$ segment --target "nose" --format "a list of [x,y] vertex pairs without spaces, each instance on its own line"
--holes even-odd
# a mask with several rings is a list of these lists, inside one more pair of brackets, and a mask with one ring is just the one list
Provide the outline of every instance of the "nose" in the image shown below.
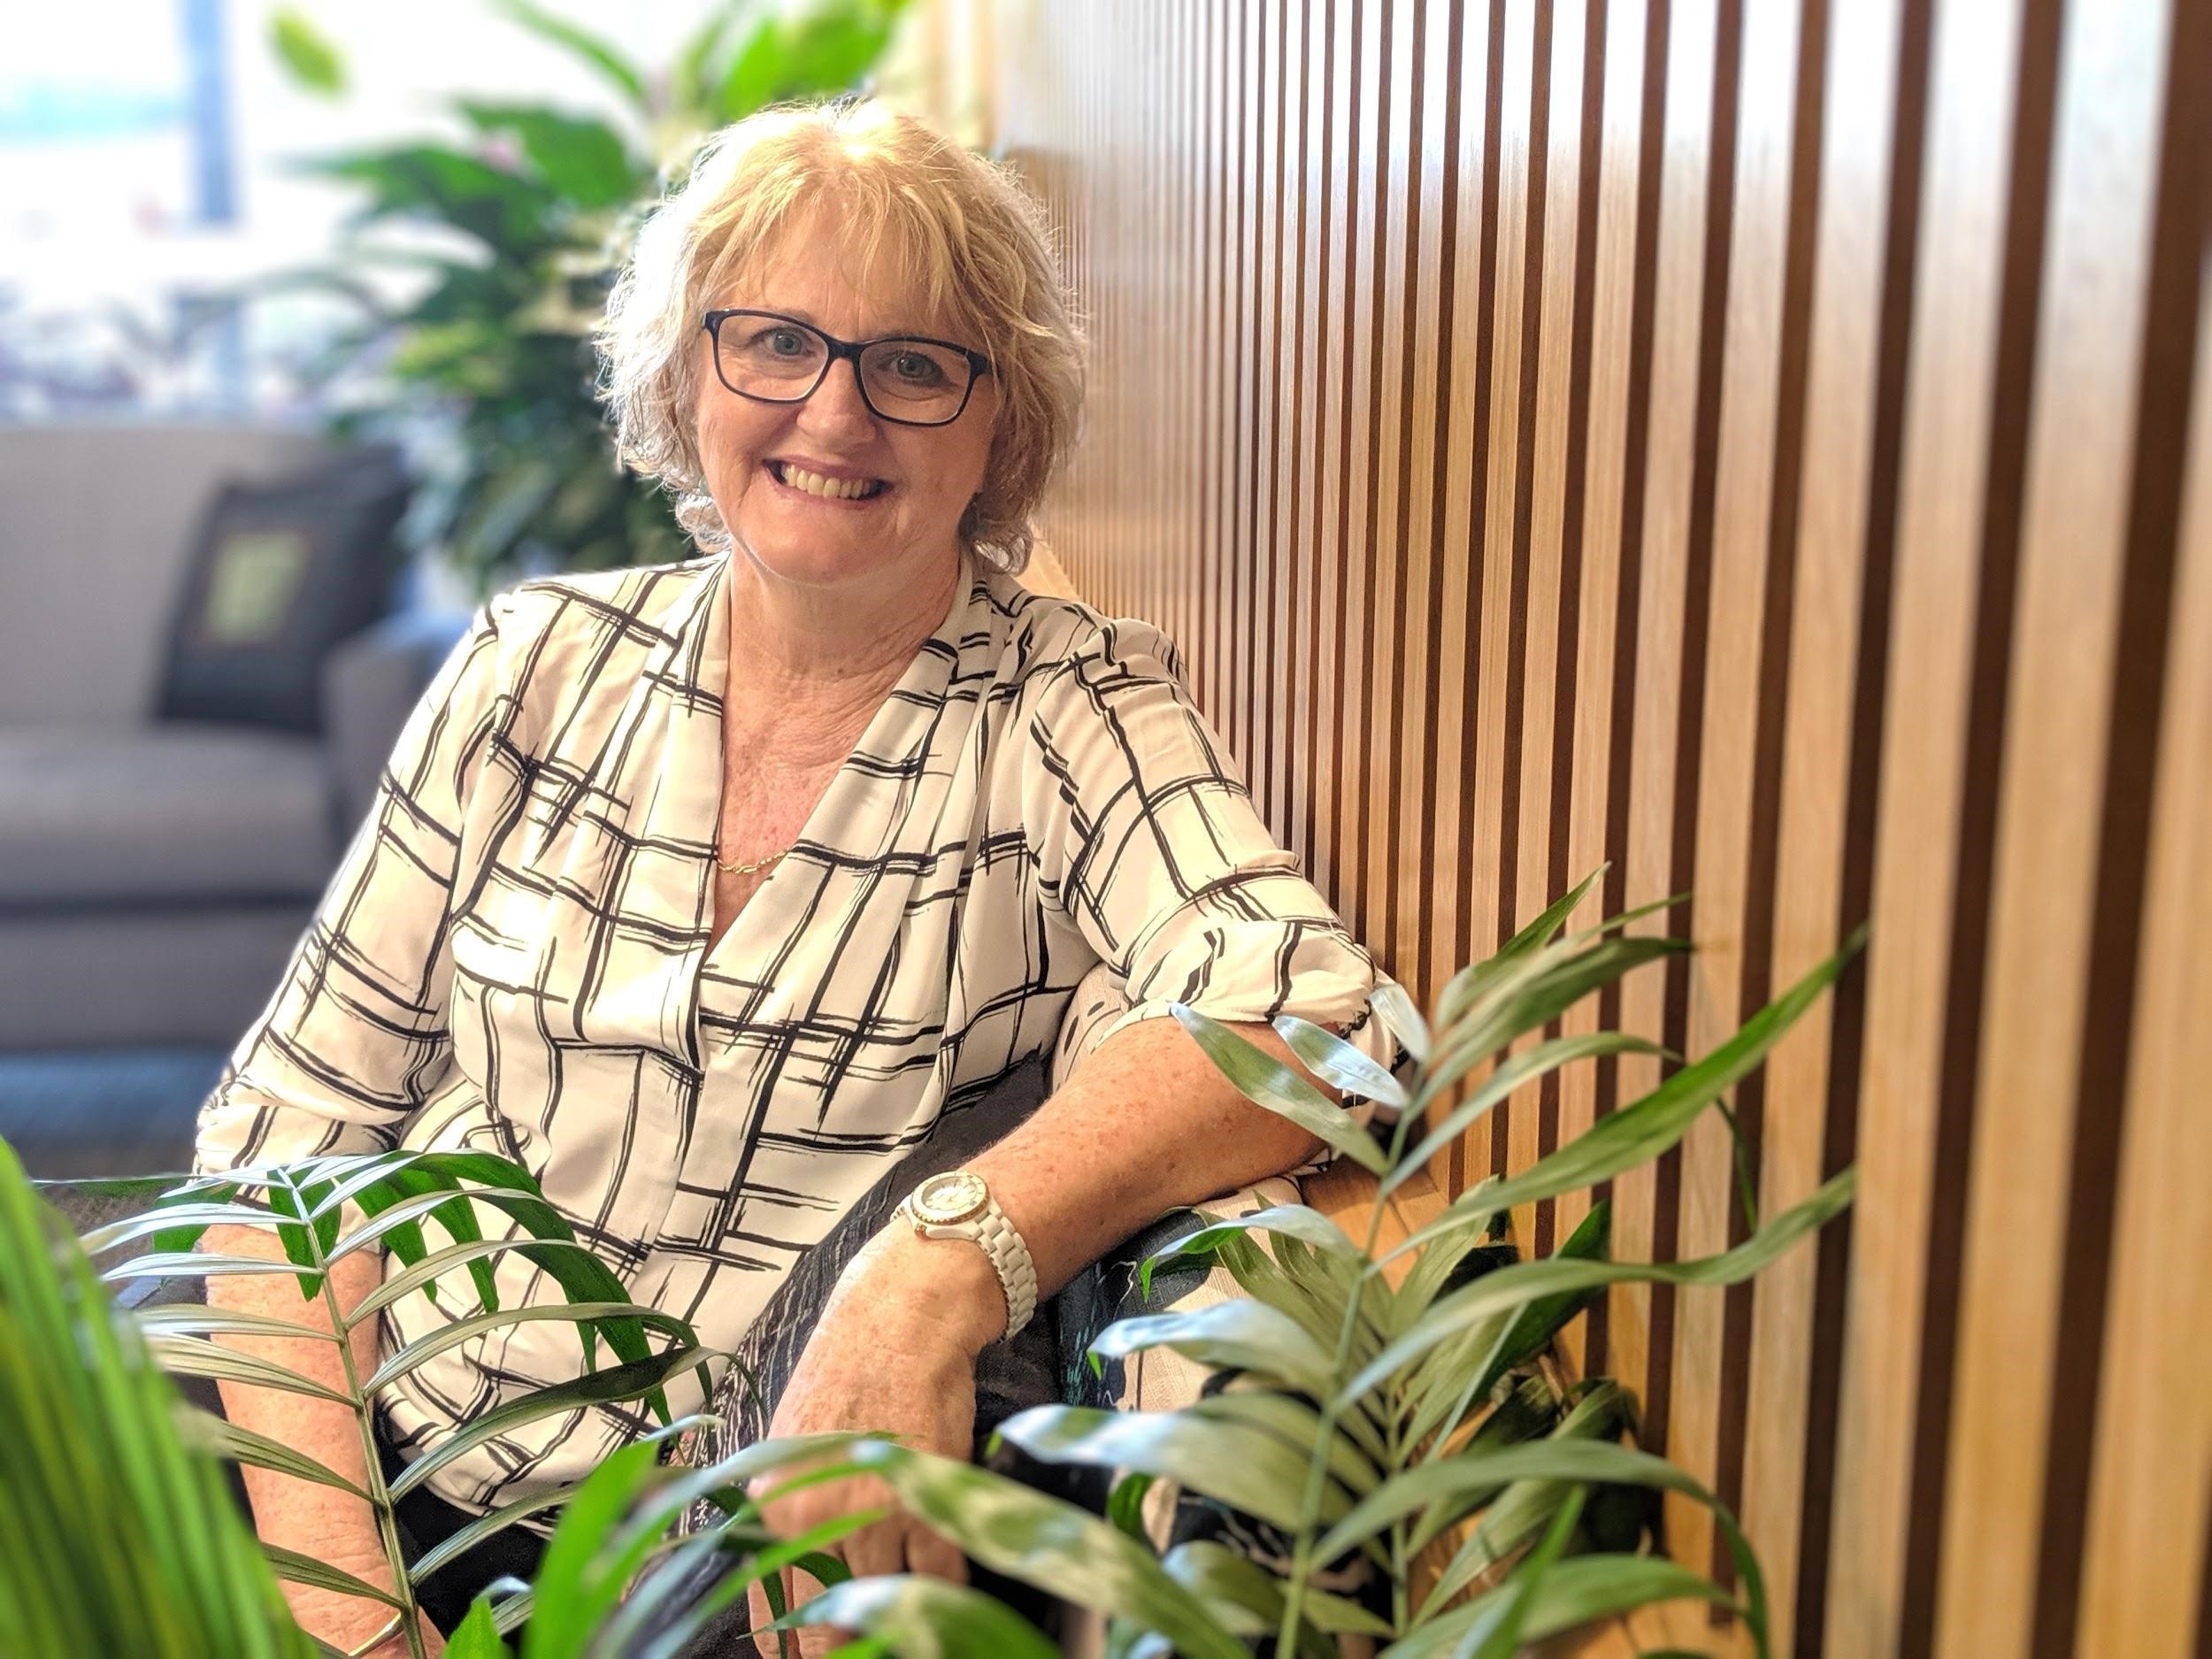
[[803,406],[800,416],[801,428],[827,439],[846,439],[873,434],[875,418],[861,394],[857,364],[847,359],[833,363],[826,376]]

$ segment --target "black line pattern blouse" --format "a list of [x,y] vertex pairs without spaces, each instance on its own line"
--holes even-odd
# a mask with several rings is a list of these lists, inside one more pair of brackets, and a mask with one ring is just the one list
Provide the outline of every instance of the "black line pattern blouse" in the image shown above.
[[[1344,1030],[1387,1065],[1397,1049],[1369,1014],[1376,968],[1264,828],[1220,742],[1189,700],[1172,646],[1152,627],[1039,595],[970,562],[956,599],[830,784],[798,841],[710,952],[712,854],[722,795],[721,698],[731,639],[719,560],[533,582],[488,603],[411,717],[365,822],[278,989],[201,1113],[200,1169],[392,1147],[488,1149],[519,1162],[641,1301],[691,1319],[710,1348],[731,1347],[797,1259],[887,1168],[1021,1061],[1055,1048],[1078,983],[1101,964],[1120,982],[1115,1014],[1081,1033],[1085,1048],[1179,1000],[1225,1020],[1263,1020],[1286,1010]],[[472,1340],[427,1364],[386,1400],[402,1444],[426,1448],[509,1396],[582,1369],[573,1328],[540,1320]],[[534,1424],[455,1462],[434,1483],[453,1502],[480,1509],[580,1477],[639,1429],[632,1411],[600,1408]],[[388,1313],[387,1344],[407,1342],[474,1305],[462,1278],[449,1295],[406,1298]],[[502,1256],[502,1299],[530,1299],[536,1270]],[[700,1404],[688,1372],[669,1393],[680,1411]]]

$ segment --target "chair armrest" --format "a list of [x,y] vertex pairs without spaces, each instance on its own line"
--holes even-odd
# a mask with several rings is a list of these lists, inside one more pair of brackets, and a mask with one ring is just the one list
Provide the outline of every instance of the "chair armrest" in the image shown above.
[[369,810],[383,769],[410,713],[449,652],[467,629],[467,618],[460,613],[409,612],[388,618],[340,643],[326,658],[321,673],[326,745],[342,823],[349,832]]

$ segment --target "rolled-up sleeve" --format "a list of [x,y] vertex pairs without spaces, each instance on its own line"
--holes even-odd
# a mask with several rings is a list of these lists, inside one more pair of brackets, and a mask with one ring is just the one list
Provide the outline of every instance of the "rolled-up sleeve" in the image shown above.
[[488,746],[500,741],[510,712],[498,692],[500,602],[493,602],[449,657],[406,722],[373,803],[263,1015],[243,1036],[198,1119],[195,1166],[203,1173],[335,1152],[365,1152],[388,1148],[439,1080],[450,1054],[447,1014],[450,974],[447,927],[464,862],[468,812]]
[[1065,918],[1118,981],[1119,993],[1063,1045],[1063,1059],[1077,1058],[1131,1023],[1167,1015],[1178,1002],[1225,1022],[1265,1022],[1286,1012],[1338,1031],[1386,1068],[1402,1062],[1401,1047],[1371,1006],[1386,978],[1263,823],[1232,760],[1188,694],[1173,647],[1148,625],[1123,620],[1103,624],[1095,637],[1050,672],[1028,730],[1035,749],[1025,819],[1045,902]]

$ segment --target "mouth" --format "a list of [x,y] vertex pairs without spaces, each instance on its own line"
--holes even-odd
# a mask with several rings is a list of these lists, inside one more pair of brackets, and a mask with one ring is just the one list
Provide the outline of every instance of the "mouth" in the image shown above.
[[777,460],[764,462],[764,468],[780,488],[818,501],[839,505],[859,505],[881,498],[891,488],[886,480],[876,479],[833,479]]

